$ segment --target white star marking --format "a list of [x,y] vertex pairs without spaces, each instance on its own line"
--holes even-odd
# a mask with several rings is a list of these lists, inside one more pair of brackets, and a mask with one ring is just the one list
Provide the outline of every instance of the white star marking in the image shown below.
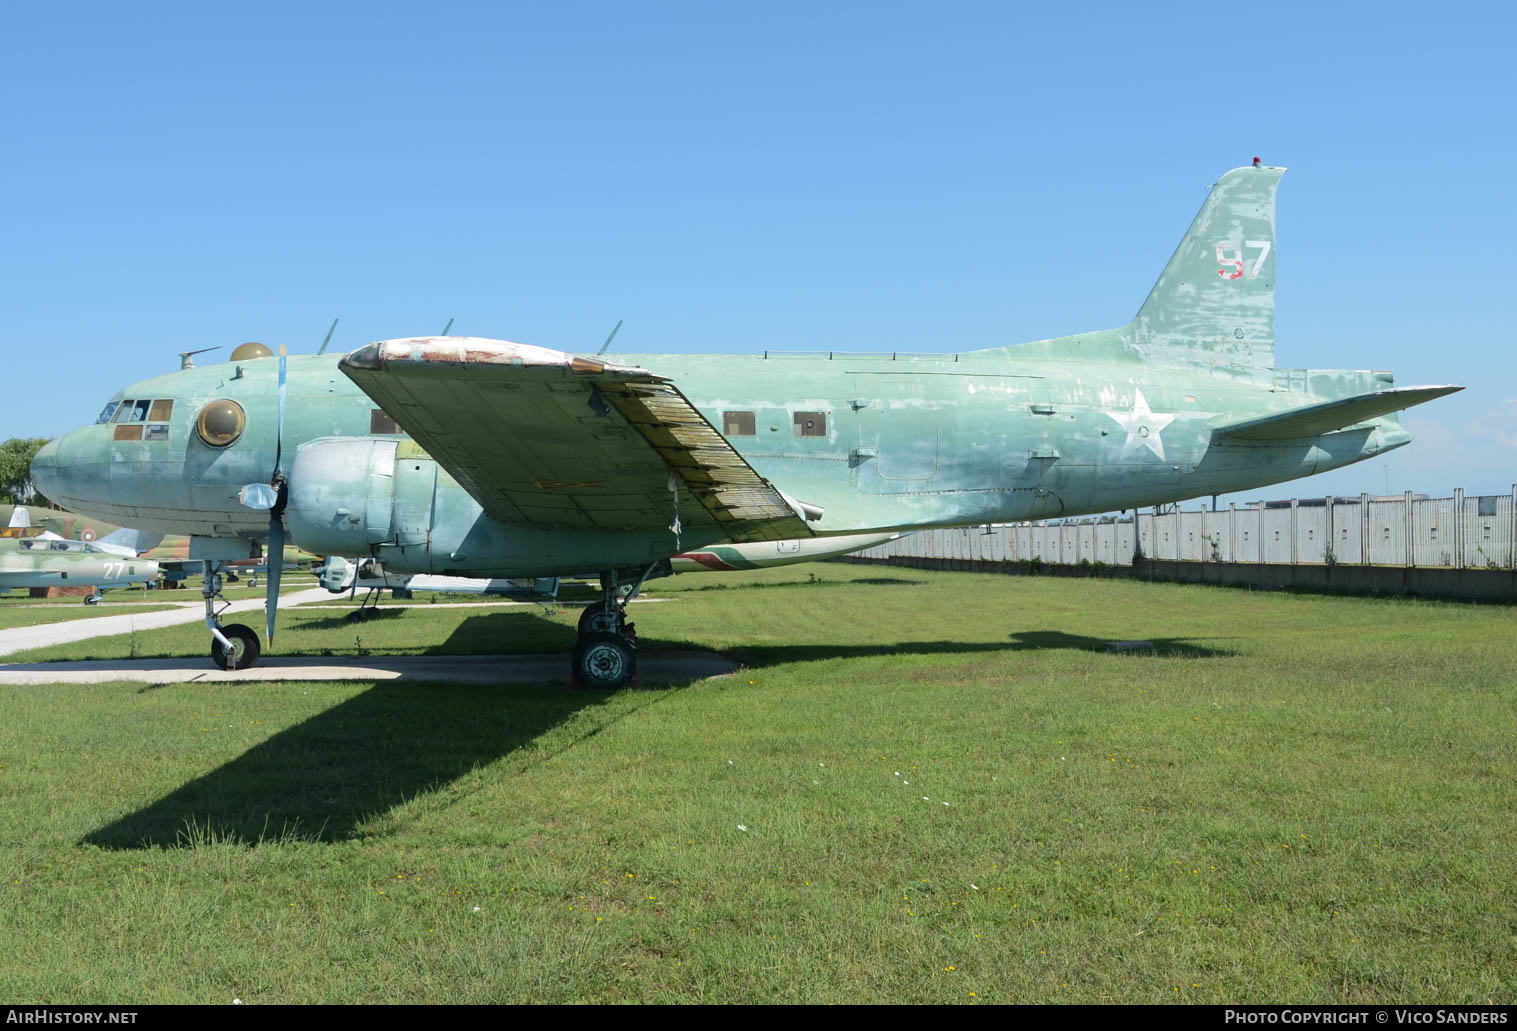
[[1156,414],[1151,411],[1141,391],[1137,390],[1135,394],[1135,403],[1132,412],[1121,414],[1110,412],[1105,413],[1127,431],[1128,435],[1121,452],[1124,456],[1141,444],[1147,447],[1161,460],[1166,460],[1160,432],[1176,418],[1174,414]]

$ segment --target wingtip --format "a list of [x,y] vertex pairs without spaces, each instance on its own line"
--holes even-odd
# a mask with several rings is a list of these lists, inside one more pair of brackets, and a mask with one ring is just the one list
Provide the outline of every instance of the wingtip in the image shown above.
[[381,348],[379,342],[374,342],[357,349],[344,356],[340,361],[339,366],[366,369],[379,369],[382,363],[381,356]]

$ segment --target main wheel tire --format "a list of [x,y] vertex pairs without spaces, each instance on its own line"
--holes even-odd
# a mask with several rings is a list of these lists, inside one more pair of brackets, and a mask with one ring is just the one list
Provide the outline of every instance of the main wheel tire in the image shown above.
[[619,689],[634,680],[636,675],[636,651],[627,640],[618,634],[606,632],[592,632],[581,636],[573,651],[572,660],[573,677],[576,686],[584,689],[609,691]]
[[98,604],[101,599],[99,594],[84,596],[84,604],[88,606],[93,606]]
[[222,633],[233,645],[232,653],[228,654],[214,637],[211,646],[211,656],[219,668],[225,670],[248,669],[257,663],[261,650],[257,633],[246,625],[232,624],[221,628]]
[[614,633],[620,631],[625,621],[620,609],[614,610],[613,615],[608,615],[603,604],[593,603],[582,610],[578,623],[578,632],[581,638],[593,633],[610,632]]

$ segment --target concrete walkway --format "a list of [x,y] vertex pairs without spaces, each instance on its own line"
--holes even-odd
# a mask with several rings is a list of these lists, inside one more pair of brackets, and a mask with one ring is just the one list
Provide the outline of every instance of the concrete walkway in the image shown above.
[[[403,679],[485,684],[536,684],[569,681],[570,665],[568,654],[492,656],[263,657],[253,669],[229,672],[216,669],[208,654],[202,658],[185,658],[25,663],[0,666],[0,685],[18,684],[94,683],[127,681],[155,684],[194,682],[299,681],[377,681]],[[726,658],[710,652],[641,653],[638,657],[638,683],[643,686],[681,684],[737,672],[739,665]]]
[[[74,642],[95,637],[149,630],[204,621],[203,601],[184,602],[174,610],[79,619],[50,624],[0,630],[0,656],[30,649]],[[289,593],[281,593],[280,608],[331,598],[330,593],[320,587]],[[252,612],[262,613],[265,603],[263,597],[234,602],[222,614],[224,624],[232,614]],[[207,635],[207,662],[209,653],[209,635]]]

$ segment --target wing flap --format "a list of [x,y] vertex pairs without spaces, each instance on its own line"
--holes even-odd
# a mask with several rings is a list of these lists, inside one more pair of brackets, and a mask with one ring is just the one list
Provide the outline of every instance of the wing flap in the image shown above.
[[1226,425],[1213,430],[1214,437],[1246,441],[1271,441],[1310,438],[1345,428],[1459,391],[1464,387],[1451,385],[1394,388],[1316,404]]

